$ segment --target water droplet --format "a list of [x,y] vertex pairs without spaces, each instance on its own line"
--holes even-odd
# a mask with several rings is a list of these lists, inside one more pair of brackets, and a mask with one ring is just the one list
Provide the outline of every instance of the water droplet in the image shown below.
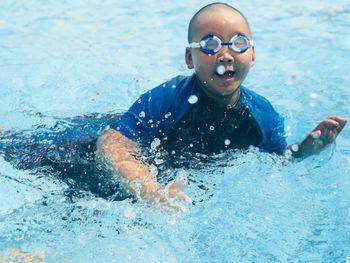
[[224,74],[226,70],[224,66],[223,65],[219,65],[216,70],[219,75],[223,75]]
[[318,94],[314,92],[311,92],[309,95],[309,103],[310,107],[315,107],[316,105],[316,101],[318,97]]
[[172,88],[174,88],[175,90],[176,86],[175,83],[174,85],[173,83]]
[[145,118],[145,112],[143,111],[142,110],[139,114],[139,116],[143,118],[144,116]]
[[166,84],[161,85],[164,87],[166,87]]
[[314,92],[311,92],[309,95],[310,99],[316,99],[318,96],[318,94]]
[[154,161],[156,165],[159,165],[165,162],[165,160],[159,158],[155,158]]
[[229,139],[225,139],[224,144],[228,146],[229,144],[230,146],[231,142]]
[[192,148],[193,146],[192,142],[189,146],[190,147]]
[[299,149],[299,145],[297,144],[293,144],[291,147],[292,151],[297,152]]
[[188,99],[188,102],[191,104],[193,104],[197,103],[198,99],[199,98],[195,95],[191,95]]
[[291,149],[290,151],[289,149],[285,151],[284,155],[287,159],[291,158],[292,154]]
[[155,138],[152,142],[150,148],[151,146],[151,149],[155,150],[160,144],[161,142],[159,138]]
[[141,99],[138,99],[138,103],[140,104],[141,103]]

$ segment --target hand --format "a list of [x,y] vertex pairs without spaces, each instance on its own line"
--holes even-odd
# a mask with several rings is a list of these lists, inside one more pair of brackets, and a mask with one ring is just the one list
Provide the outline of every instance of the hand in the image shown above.
[[299,147],[298,151],[294,151],[293,144],[291,147],[294,155],[298,157],[304,156],[303,157],[318,153],[322,150],[328,145],[334,142],[336,138],[341,131],[345,127],[347,120],[339,116],[332,116],[323,121],[316,126],[306,137],[302,142],[298,145]]
[[187,212],[188,210],[183,202],[187,204],[192,204],[191,198],[186,195],[182,190],[188,183],[187,178],[183,177],[178,177],[173,180],[169,182],[166,186],[162,186],[158,184],[157,189],[153,190],[151,194],[145,195],[141,198],[152,205],[160,206],[164,210],[168,212]]

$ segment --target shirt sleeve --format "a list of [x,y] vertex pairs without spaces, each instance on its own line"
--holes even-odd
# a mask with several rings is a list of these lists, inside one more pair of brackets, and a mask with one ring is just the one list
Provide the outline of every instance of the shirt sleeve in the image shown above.
[[262,96],[244,87],[242,88],[245,98],[245,102],[251,112],[258,123],[261,129],[262,133],[262,140],[259,146],[260,150],[266,152],[279,154],[283,154],[283,152],[287,145],[284,126],[284,118],[276,111],[268,100]]
[[182,101],[180,93],[188,83],[188,77],[178,76],[164,83],[140,96],[129,109],[126,113],[124,113],[118,121],[109,126],[118,131],[128,138],[144,146],[149,145],[153,139],[167,129],[173,126],[186,109],[183,105],[181,108]]
[[285,149],[287,145],[285,133],[284,122],[284,118],[279,114],[272,108],[272,112],[271,113],[272,117],[271,124],[266,132],[265,137],[265,138],[262,143],[261,148],[262,151],[279,154],[283,154],[284,150]]

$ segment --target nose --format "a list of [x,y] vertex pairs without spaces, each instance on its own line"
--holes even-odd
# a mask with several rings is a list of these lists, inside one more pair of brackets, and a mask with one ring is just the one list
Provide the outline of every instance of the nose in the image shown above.
[[232,53],[227,46],[223,46],[219,52],[217,59],[219,63],[225,65],[225,66],[230,65],[234,62],[234,55],[233,57]]

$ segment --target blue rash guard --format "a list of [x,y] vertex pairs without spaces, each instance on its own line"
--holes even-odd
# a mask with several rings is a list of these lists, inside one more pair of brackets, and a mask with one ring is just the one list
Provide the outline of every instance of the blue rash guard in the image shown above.
[[[198,85],[196,75],[189,77],[178,76],[142,95],[132,106],[128,111],[121,116],[117,114],[78,117],[57,122],[55,126],[49,129],[39,128],[32,132],[21,132],[6,131],[0,132],[0,155],[20,169],[34,169],[46,167],[56,173],[60,178],[67,179],[68,185],[73,184],[72,190],[86,188],[100,196],[113,196],[117,199],[123,199],[126,195],[119,188],[118,183],[112,180],[109,172],[95,164],[96,141],[100,132],[108,127],[118,130],[127,137],[145,147],[149,147],[151,142],[158,138],[158,143],[168,154],[165,163],[157,167],[165,173],[159,173],[160,180],[167,180],[166,173],[168,167],[185,167],[193,158],[196,163],[196,153],[209,154],[219,153],[227,149],[245,148],[251,145],[258,147],[263,151],[281,154],[286,146],[283,119],[273,108],[266,99],[244,87],[240,85],[240,98],[234,107],[223,107],[217,104],[202,91]],[[151,151],[148,160],[152,162],[153,155]],[[173,153],[182,153],[179,157],[188,156],[177,160],[178,155]]]
[[161,146],[168,151],[173,151],[209,154],[219,153],[226,149],[245,148],[252,145],[258,147],[261,151],[282,154],[287,145],[284,130],[284,120],[274,109],[268,100],[241,85],[239,101],[232,107],[224,107],[217,104],[202,91],[198,84],[196,74],[189,77],[178,76],[142,95],[121,118],[110,126],[128,138],[146,147],[157,137]]

